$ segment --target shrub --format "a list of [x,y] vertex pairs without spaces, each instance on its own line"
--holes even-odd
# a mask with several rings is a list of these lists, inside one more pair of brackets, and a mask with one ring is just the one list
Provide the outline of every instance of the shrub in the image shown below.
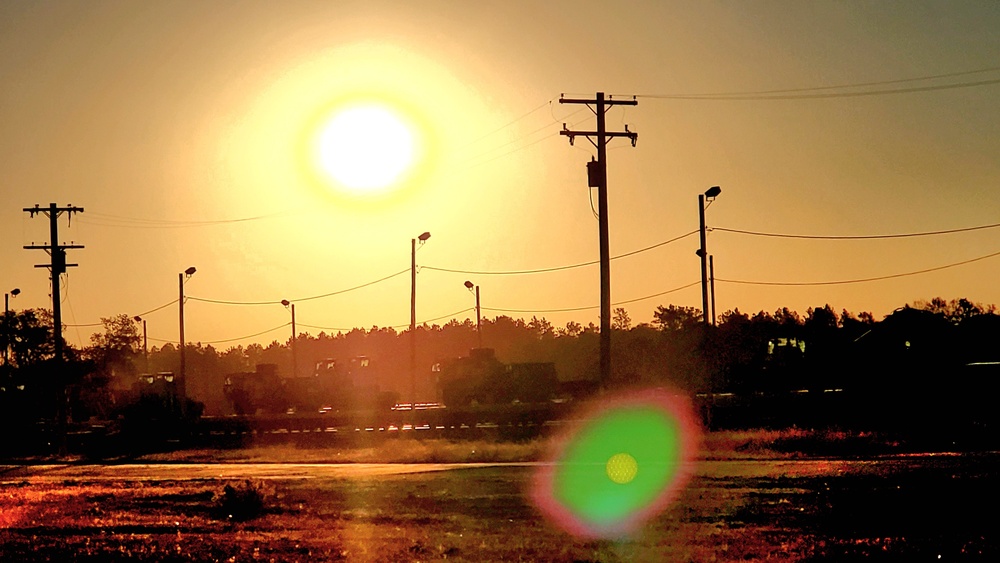
[[264,482],[247,479],[244,483],[226,484],[221,493],[216,496],[215,503],[220,517],[237,521],[244,521],[258,518],[266,512],[268,500],[274,495],[273,489]]

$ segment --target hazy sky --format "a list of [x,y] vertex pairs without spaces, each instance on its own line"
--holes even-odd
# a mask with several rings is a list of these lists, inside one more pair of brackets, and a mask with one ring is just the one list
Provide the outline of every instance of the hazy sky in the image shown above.
[[[582,106],[559,105],[558,96],[639,95],[637,106],[608,111],[608,129],[638,131],[638,145],[614,140],[608,153],[611,254],[619,256],[698,229],[698,194],[716,184],[724,190],[707,211],[709,226],[772,233],[822,235],[882,235],[953,229],[1000,223],[1000,84],[938,88],[1000,79],[1000,2],[754,2],[364,2],[1,2],[0,7],[0,284],[21,290],[12,307],[50,307],[45,253],[21,246],[48,241],[48,220],[21,211],[37,203],[81,206],[86,212],[60,221],[61,240],[87,246],[68,253],[72,267],[63,285],[65,336],[73,345],[89,341],[101,317],[140,314],[178,299],[177,274],[192,265],[199,271],[186,283],[186,337],[220,347],[288,338],[289,313],[276,300],[293,299],[301,332],[409,324],[411,239],[428,230],[433,236],[416,254],[420,266],[480,272],[506,272],[580,264],[598,259],[598,224],[591,209],[584,165],[596,151],[582,138],[572,148],[558,132],[563,125],[592,130],[595,117]],[[715,230],[707,244],[716,261],[717,309],[749,312],[825,305],[883,316],[901,305],[937,296],[1000,304],[1000,256],[925,274],[854,284],[787,286],[738,284],[728,280],[783,283],[867,279],[939,267],[1000,252],[1000,228],[926,237],[841,241],[760,237]],[[311,161],[310,140],[327,117],[345,102],[370,99],[388,102],[405,116],[422,147],[422,160],[400,187],[377,198],[356,198],[334,188]],[[545,317],[555,324],[599,322],[599,269],[595,265],[548,273],[511,275],[452,273],[423,268],[417,282],[417,320],[475,317],[466,279],[481,286],[484,316]],[[696,235],[612,262],[612,302],[632,301],[699,281]],[[634,322],[649,322],[658,303],[701,307],[696,286],[624,305]],[[177,306],[146,314],[151,345],[178,339]],[[340,295],[305,300],[404,272],[385,281]],[[736,99],[704,99],[714,93],[747,94]],[[194,299],[272,304],[228,305]],[[766,100],[772,90],[797,90]]]

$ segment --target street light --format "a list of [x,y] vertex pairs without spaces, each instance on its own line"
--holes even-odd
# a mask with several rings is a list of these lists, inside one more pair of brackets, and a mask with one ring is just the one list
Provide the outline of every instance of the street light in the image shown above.
[[292,371],[292,376],[297,378],[297,366],[296,343],[296,333],[295,305],[287,300],[282,300],[281,303],[284,307],[290,309],[291,315],[291,326],[292,334],[291,347],[293,368]]
[[9,300],[10,296],[16,297],[20,292],[20,288],[14,288],[9,293],[5,293],[5,309],[4,318],[5,336],[4,351],[3,355],[4,359],[4,366],[8,366],[10,342],[10,327],[8,319],[9,311]]
[[410,388],[411,409],[412,414],[416,404],[416,386],[415,382],[416,364],[416,338],[415,334],[416,326],[416,262],[415,258],[418,239],[422,246],[431,236],[429,232],[424,232],[415,239],[411,239],[411,306],[410,329],[410,341],[411,347],[410,368],[411,390]]
[[137,315],[133,317],[134,321],[142,323],[143,335],[144,364],[144,369],[145,373],[149,373],[148,358],[148,348],[146,320]]
[[179,386],[182,391],[179,393],[181,406],[183,414],[185,399],[185,394],[183,390],[186,386],[186,359],[185,348],[184,325],[184,283],[196,272],[196,268],[192,266],[188,268],[183,272],[178,274],[179,278],[179,324],[180,358],[180,369]]
[[465,281],[463,285],[471,291],[474,289],[476,300],[477,327],[477,331],[479,346],[479,348],[483,348],[481,326],[481,319],[480,296],[479,286],[474,284],[470,281]]
[[701,262],[701,274],[703,317],[705,325],[714,324],[714,318],[710,322],[709,311],[708,278],[708,256],[706,248],[706,235],[705,212],[706,207],[705,200],[708,199],[710,204],[721,192],[720,186],[713,186],[704,192],[704,194],[699,194],[700,240],[700,249],[696,252],[700,258]]

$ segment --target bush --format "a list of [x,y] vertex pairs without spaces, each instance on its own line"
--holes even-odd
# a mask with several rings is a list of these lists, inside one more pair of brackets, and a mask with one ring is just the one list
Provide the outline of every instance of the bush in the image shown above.
[[237,521],[244,521],[258,518],[266,512],[267,502],[274,494],[273,489],[264,482],[247,479],[244,483],[226,484],[221,493],[216,496],[216,507],[220,517]]

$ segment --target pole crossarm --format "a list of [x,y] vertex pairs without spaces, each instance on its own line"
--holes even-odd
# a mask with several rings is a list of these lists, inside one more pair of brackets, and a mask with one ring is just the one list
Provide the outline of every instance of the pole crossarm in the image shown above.
[[[603,100],[603,106],[626,105],[636,106],[638,102],[633,95],[633,99],[619,100],[620,99],[607,98]],[[560,97],[559,103],[582,104],[592,104],[597,105],[597,99],[577,99]]]

